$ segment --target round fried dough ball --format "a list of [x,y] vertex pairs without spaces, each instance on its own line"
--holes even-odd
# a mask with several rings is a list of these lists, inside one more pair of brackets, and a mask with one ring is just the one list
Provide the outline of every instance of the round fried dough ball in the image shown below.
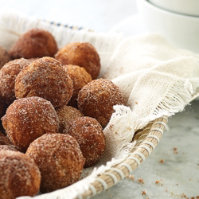
[[34,96],[38,96],[48,100],[52,103],[55,108],[59,107],[64,105],[68,103],[68,102],[72,96],[73,90],[73,84],[71,79],[63,68],[60,62],[52,58],[48,57],[44,57],[34,61],[20,72],[16,78],[15,83],[15,94],[16,98],[21,98]]
[[74,138],[69,135],[63,134],[46,134],[33,141],[30,145],[26,153],[30,157],[33,159],[38,166],[40,170],[42,178],[41,185],[41,192],[48,192],[65,187],[75,182],[79,179],[84,165],[85,159],[83,156],[81,151],[77,142]]
[[76,42],[78,43],[71,43],[59,50],[55,56],[56,59],[62,62],[62,64],[67,65],[71,64],[73,65],[77,65],[81,67],[84,67],[88,73],[92,76],[93,79],[96,79],[98,77],[100,70],[101,67],[100,62],[100,58],[95,48],[89,43],[82,43]]
[[36,164],[27,156],[26,155],[19,152],[12,151],[6,150],[2,150],[4,151],[0,151],[0,198],[5,199],[14,199],[19,196],[32,196],[38,193],[40,185],[41,177],[40,172]]
[[18,75],[20,71],[30,64],[33,60],[32,59],[30,60],[22,58],[21,59],[17,59],[9,62],[2,67],[0,71],[0,96],[4,101],[6,104],[7,105],[8,105],[14,101],[15,97],[14,87],[15,83],[16,76]]
[[82,117],[83,115],[79,110],[75,108],[70,106],[65,106],[65,105],[61,107],[56,110],[57,112],[57,113],[59,120],[59,132],[62,133],[67,133],[70,125],[73,120],[79,117]]
[[57,51],[58,50],[56,42],[53,36],[50,32],[40,29],[33,29],[20,36],[16,43],[13,45],[9,53],[12,58],[22,58],[20,57],[27,58],[35,58],[47,56],[54,56],[54,55]]
[[113,106],[117,104],[125,104],[125,101],[118,87],[109,80],[105,79],[98,79],[92,81],[86,85],[79,91],[78,98],[78,106],[80,110],[84,115],[92,117],[97,119],[100,124],[104,127],[107,125],[114,110],[113,111]]
[[12,143],[20,149],[20,150],[25,151],[31,142],[42,135],[46,133],[57,133],[59,126],[59,120],[56,112],[54,108],[50,102],[42,98],[38,97],[31,97],[27,98],[24,98],[16,100],[9,106],[6,112],[6,115],[2,117],[2,121],[4,129],[5,129],[8,136]]
[[105,137],[103,133],[102,128],[98,121],[96,119],[89,117],[79,117],[73,121],[69,129],[68,134],[69,134],[75,138],[80,146],[83,155],[86,159],[85,165],[86,167],[91,166],[97,162],[99,160],[105,149]]
[[70,78],[71,78],[73,82],[73,86],[74,92],[73,90],[73,95],[69,103],[73,106],[76,107],[77,107],[77,97],[79,92],[81,88],[91,81],[92,81],[91,75],[88,73],[86,71],[83,67],[81,67],[74,65],[64,65],[63,67],[67,72]]
[[10,57],[7,51],[0,46],[0,68],[10,60]]

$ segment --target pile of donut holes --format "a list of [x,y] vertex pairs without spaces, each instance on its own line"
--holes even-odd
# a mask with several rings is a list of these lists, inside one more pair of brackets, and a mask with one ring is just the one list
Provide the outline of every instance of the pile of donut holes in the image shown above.
[[113,112],[113,106],[117,104],[127,104],[118,87],[109,80],[101,78],[97,79],[101,68],[99,55],[94,46],[89,43],[85,43],[77,42],[68,44],[59,50],[56,41],[50,32],[40,29],[32,29],[20,36],[16,42],[8,52],[0,46],[0,114],[1,118],[0,147],[0,196],[5,199],[12,199],[23,195],[32,196],[40,192],[45,193],[65,187],[79,180],[82,172],[83,168],[95,165],[100,159],[105,149],[106,144],[103,129],[108,123]]

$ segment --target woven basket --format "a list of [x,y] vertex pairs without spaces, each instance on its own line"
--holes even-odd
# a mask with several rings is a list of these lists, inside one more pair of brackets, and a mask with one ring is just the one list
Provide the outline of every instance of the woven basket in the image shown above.
[[[136,144],[133,149],[124,160],[123,160],[116,165],[111,167],[110,169],[100,174],[89,184],[87,184],[89,188],[84,191],[75,198],[78,199],[84,199],[89,198],[103,191],[108,189],[133,173],[134,170],[144,161],[146,157],[148,157],[153,150],[154,150],[163,134],[164,130],[166,127],[168,120],[169,119],[166,116],[159,118],[151,122],[143,129],[136,132],[134,137],[132,141],[136,141]],[[58,23],[50,22],[46,21],[44,22],[49,23],[53,26],[64,26],[62,27],[73,29],[78,31],[84,28],[79,27],[63,25]],[[93,31],[88,29],[87,29],[87,31]],[[56,197],[57,199],[60,197]],[[48,195],[47,197],[44,198],[48,198]]]
[[161,117],[150,123],[143,129],[138,131],[135,135],[133,141],[136,140],[136,144],[134,148],[125,160],[116,165],[117,166],[112,167],[108,170],[102,174],[98,175],[94,182],[89,185],[89,190],[83,193],[76,198],[78,198],[85,199],[95,195],[109,188],[118,183],[118,182],[132,174],[132,173],[145,159],[145,158],[149,156],[151,152],[152,152],[159,142],[159,141],[163,134],[164,130],[166,127],[168,121],[168,117]]

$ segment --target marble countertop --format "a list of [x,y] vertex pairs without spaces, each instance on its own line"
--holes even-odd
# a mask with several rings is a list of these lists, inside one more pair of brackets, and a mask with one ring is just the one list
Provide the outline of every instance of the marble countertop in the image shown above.
[[[199,198],[199,116],[199,101],[195,101],[185,109],[185,111],[174,116],[169,121],[169,130],[164,135],[160,143],[148,159],[136,170],[131,178],[123,180],[115,186],[97,196],[93,197],[95,199],[133,199],[166,199],[191,198],[192,197]],[[16,1],[12,0],[0,0],[1,5],[0,12],[7,10],[13,10],[27,15],[58,22],[86,27],[99,31],[120,31],[127,35],[138,34],[143,31],[142,24],[138,22],[138,17],[131,17],[137,13],[136,3],[135,0],[83,0],[85,1],[77,0],[46,0],[42,1],[38,0],[20,0]]]
[[124,180],[115,186],[101,194],[93,198],[96,199],[108,199],[112,198],[117,199],[161,199],[188,199],[199,199],[199,134],[199,101],[194,101],[182,112],[177,114],[170,119],[168,124],[169,128],[164,134],[159,144],[155,150],[145,162],[136,170],[131,178]]

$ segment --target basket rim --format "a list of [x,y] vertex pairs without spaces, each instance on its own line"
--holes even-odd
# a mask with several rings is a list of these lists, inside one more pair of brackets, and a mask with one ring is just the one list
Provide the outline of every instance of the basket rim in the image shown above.
[[168,122],[168,118],[167,116],[163,116],[151,122],[144,128],[138,133],[139,135],[136,134],[135,137],[137,142],[135,146],[131,152],[130,152],[126,158],[116,165],[112,167],[103,173],[99,174],[94,180],[94,181],[88,184],[89,188],[84,190],[85,191],[81,193],[74,199],[80,199],[78,198],[84,199],[89,198],[102,192],[103,191],[108,189],[127,177],[132,174],[135,169],[148,157],[158,144],[163,134]]

